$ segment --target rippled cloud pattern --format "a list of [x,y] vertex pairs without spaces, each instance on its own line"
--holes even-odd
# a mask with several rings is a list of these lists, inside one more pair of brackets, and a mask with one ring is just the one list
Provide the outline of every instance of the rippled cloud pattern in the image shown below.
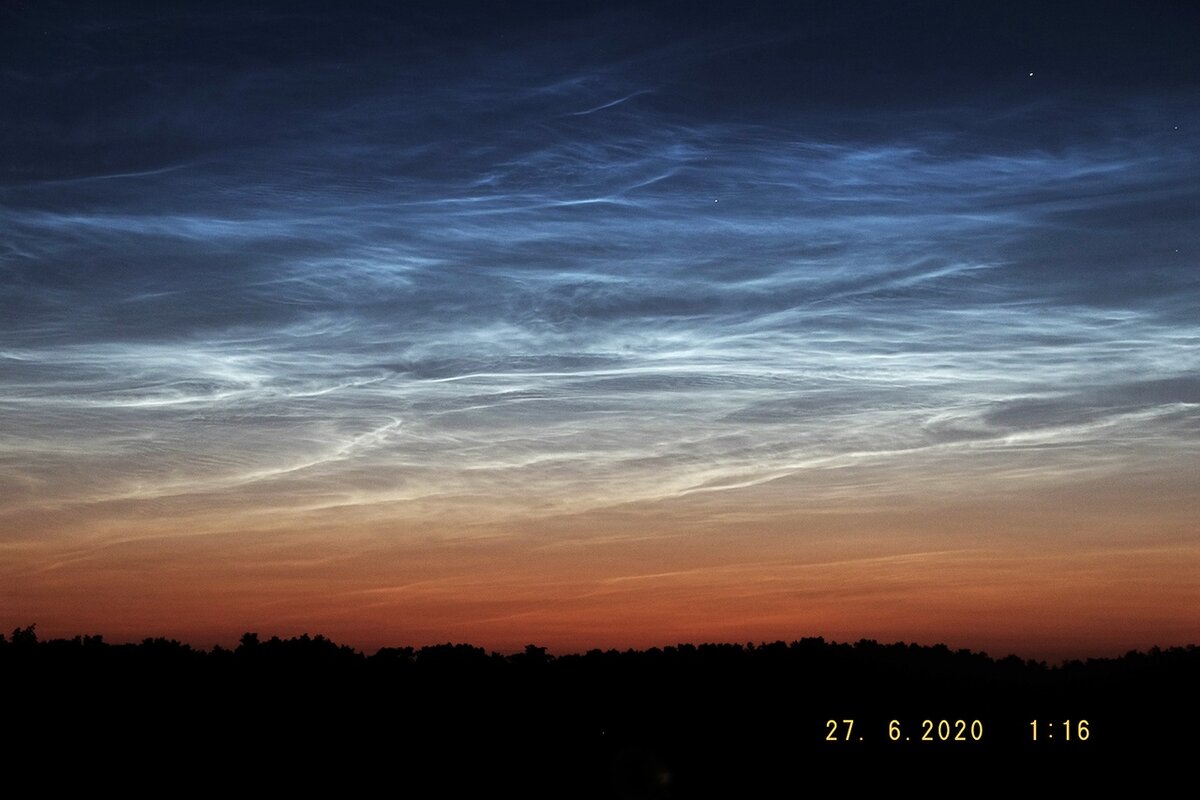
[[[389,535],[409,538],[455,525],[543,518],[710,493],[735,508],[746,489],[786,480],[806,507],[831,509],[915,493],[1195,469],[1200,427],[1199,147],[1195,59],[1182,43],[1193,19],[1146,29],[1159,45],[1149,60],[1121,45],[1105,59],[1083,34],[998,28],[986,10],[941,10],[932,29],[890,4],[863,4],[855,15],[812,4],[754,5],[747,14],[670,4],[527,5],[506,16],[487,5],[362,4],[337,14],[318,4],[196,6],[186,13],[121,6],[73,14],[55,6],[10,5],[3,65],[0,213],[0,535],[13,547],[45,538],[48,524],[78,517],[196,520],[220,514],[299,525],[337,510],[416,522]],[[1117,15],[1095,23],[1150,26]]]

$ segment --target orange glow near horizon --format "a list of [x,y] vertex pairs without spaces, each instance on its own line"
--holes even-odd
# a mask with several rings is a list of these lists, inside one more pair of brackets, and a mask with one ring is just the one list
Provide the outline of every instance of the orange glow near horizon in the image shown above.
[[893,502],[871,509],[824,509],[812,514],[791,507],[795,481],[597,512],[439,529],[427,523],[420,536],[374,519],[342,528],[297,526],[289,533],[228,529],[153,533],[153,521],[129,519],[126,537],[104,535],[81,547],[76,537],[30,539],[4,548],[5,629],[36,622],[43,637],[101,633],[113,642],[162,635],[200,646],[233,645],[244,631],[283,636],[319,633],[368,652],[383,646],[465,642],[506,653],[535,643],[559,653],[711,641],[788,641],[812,635],[834,640],[914,641],[1045,659],[1116,655],[1132,649],[1183,644],[1197,640],[1196,608],[1200,607],[1200,547],[1189,539],[1195,488],[1179,482],[1172,504],[1137,489],[1107,484],[1018,494],[1006,499],[927,499],[925,508]]

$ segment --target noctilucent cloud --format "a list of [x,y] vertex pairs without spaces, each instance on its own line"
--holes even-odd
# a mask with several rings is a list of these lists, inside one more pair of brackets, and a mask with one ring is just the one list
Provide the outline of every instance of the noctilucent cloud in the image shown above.
[[325,632],[362,646],[466,639],[503,649],[534,641],[564,649],[722,639],[879,636],[1062,656],[1195,641],[1200,565],[1200,224],[1200,11],[1187,3],[447,3],[89,4],[8,2],[0,16],[0,623],[62,634],[159,635],[228,642],[245,630]]

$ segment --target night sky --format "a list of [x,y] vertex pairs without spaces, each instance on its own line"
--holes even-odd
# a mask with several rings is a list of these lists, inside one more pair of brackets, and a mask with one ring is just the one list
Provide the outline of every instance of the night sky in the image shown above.
[[52,3],[8,1],[0,12],[0,629],[36,622],[43,635],[172,636],[200,645],[235,642],[246,629],[281,635],[319,632],[358,647],[460,641],[508,651],[534,641],[557,652],[695,641],[877,637],[1058,659],[1200,640],[1200,4],[1185,2]]

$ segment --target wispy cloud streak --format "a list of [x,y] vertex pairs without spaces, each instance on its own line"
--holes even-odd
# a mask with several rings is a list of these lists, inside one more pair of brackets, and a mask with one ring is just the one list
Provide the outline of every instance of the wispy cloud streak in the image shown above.
[[[47,113],[10,134],[24,150],[45,136],[39,170],[9,170],[0,191],[0,414],[0,493],[7,513],[164,499],[301,513],[313,509],[422,501],[421,509],[485,508],[497,516],[558,513],[751,485],[812,470],[884,464],[888,492],[908,482],[918,453],[960,464],[965,481],[985,450],[1024,465],[1035,451],[1044,479],[1082,468],[1120,470],[1139,460],[1194,458],[1200,415],[1195,226],[1200,140],[1171,120],[1196,120],[1194,100],[1123,86],[1111,111],[1062,124],[1052,97],[1037,103],[954,97],[937,108],[883,108],[866,127],[857,108],[817,117],[799,107],[733,121],[717,102],[684,112],[698,60],[678,48],[649,42],[637,57],[606,53],[597,33],[582,67],[545,39],[496,51],[467,36],[457,67],[406,55],[391,71],[378,50],[295,61],[290,69],[197,62],[219,98],[209,126],[199,125],[198,88],[172,101],[156,89],[123,90],[110,80],[124,114],[67,132]],[[68,80],[97,56],[75,53],[76,62],[36,65],[45,79]],[[160,66],[159,80],[180,88],[194,54]],[[135,74],[140,63],[111,63],[113,76]],[[1054,138],[1030,133],[1053,118]],[[137,145],[157,142],[154,159]]]

